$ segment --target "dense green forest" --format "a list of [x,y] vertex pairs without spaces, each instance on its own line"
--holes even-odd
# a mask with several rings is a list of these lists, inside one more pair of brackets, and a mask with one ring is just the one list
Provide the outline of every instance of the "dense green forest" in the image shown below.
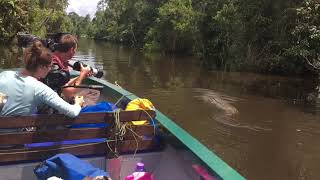
[[201,0],[101,0],[98,4],[95,17],[82,17],[75,13],[66,14],[65,10],[68,5],[67,0],[0,0],[0,38],[1,42],[13,41],[16,33],[22,31],[31,33],[43,38],[47,32],[70,32],[79,36],[105,40],[123,44],[145,51],[157,51],[167,53],[175,53],[198,56],[204,67],[211,69],[220,69],[229,71],[249,71],[280,74],[285,75],[310,75],[317,74],[320,67],[320,0],[284,0],[280,1],[270,0],[219,0],[213,1]]

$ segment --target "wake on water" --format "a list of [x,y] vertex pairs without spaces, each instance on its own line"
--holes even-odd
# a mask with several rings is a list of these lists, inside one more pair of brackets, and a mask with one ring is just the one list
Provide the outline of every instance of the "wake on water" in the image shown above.
[[258,126],[254,126],[247,124],[242,123],[238,121],[235,117],[239,112],[237,108],[231,104],[240,101],[244,100],[243,99],[229,96],[209,89],[196,88],[192,90],[198,95],[194,96],[194,97],[214,106],[218,109],[222,110],[222,113],[215,114],[210,117],[210,119],[212,119],[218,122],[227,126],[238,128],[243,128],[255,131],[268,131],[272,129],[269,129],[263,128]]

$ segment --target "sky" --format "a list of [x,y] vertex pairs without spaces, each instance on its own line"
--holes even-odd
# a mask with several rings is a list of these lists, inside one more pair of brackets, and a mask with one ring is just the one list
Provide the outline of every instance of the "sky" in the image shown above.
[[90,17],[93,18],[95,14],[96,10],[97,4],[100,0],[68,0],[69,4],[66,11],[68,12],[66,13],[72,12],[76,12],[78,15],[83,16],[87,16],[85,15],[90,14]]

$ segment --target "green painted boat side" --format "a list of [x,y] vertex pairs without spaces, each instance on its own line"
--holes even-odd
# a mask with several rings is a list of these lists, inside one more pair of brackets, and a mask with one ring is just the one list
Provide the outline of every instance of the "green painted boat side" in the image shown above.
[[[157,114],[156,119],[170,132],[177,138],[187,147],[214,172],[220,177],[225,180],[244,180],[245,178],[232,168],[220,158],[213,152],[209,150],[209,149],[178,125],[169,118],[159,111],[157,109]],[[138,98],[137,96],[124,89],[109,82],[104,80],[92,77],[88,80],[90,84],[97,84],[97,82],[102,85],[109,88],[109,93],[120,96],[120,97],[124,96],[131,100]],[[72,72],[75,73],[77,72]]]

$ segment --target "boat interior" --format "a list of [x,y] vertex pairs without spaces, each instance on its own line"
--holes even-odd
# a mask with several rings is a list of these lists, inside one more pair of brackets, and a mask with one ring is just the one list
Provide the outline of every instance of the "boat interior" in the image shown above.
[[[69,118],[59,114],[26,116],[16,117],[0,117],[0,125],[1,129],[7,129],[11,131],[0,133],[0,179],[13,180],[29,179],[27,180],[37,179],[32,170],[42,161],[59,153],[70,153],[82,158],[97,167],[108,172],[113,180],[122,180],[134,171],[136,162],[144,162],[147,171],[153,173],[157,180],[200,179],[209,179],[203,177],[215,177],[211,179],[220,179],[213,175],[206,176],[207,171],[205,167],[197,157],[168,132],[155,122],[156,112],[151,110],[137,110],[133,111],[122,111],[90,113],[84,113],[75,118]],[[129,122],[136,120],[147,120],[151,123],[140,125],[133,125]],[[22,131],[21,128],[36,127],[37,131]],[[89,126],[93,124],[100,124],[100,126]],[[127,126],[124,133],[123,125]],[[88,126],[78,127],[79,124]]]

